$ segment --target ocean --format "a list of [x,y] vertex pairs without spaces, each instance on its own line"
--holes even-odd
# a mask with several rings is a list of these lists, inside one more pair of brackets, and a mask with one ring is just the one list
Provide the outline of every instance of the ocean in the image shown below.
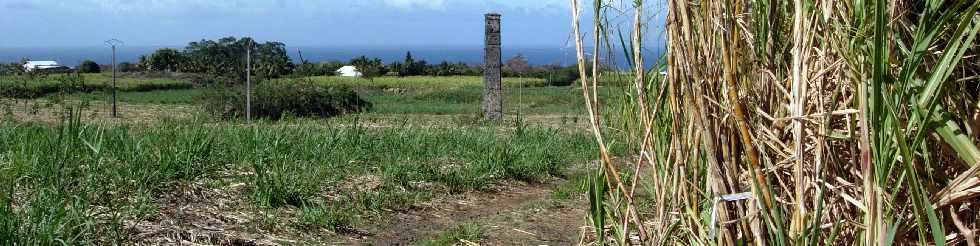
[[[294,61],[299,61],[301,52],[303,59],[315,62],[326,61],[346,61],[362,55],[372,58],[380,58],[386,63],[404,60],[406,53],[410,51],[416,60],[424,60],[430,63],[437,63],[442,61],[461,62],[472,64],[483,64],[483,47],[359,47],[287,47],[289,55]],[[111,63],[111,48],[102,46],[90,47],[0,47],[0,62],[4,63],[19,62],[23,59],[34,60],[53,60],[67,66],[75,66],[84,60],[89,59],[101,64]],[[550,64],[566,65],[576,64],[575,47],[567,48],[525,47],[505,47],[501,50],[505,61],[519,54],[523,55],[531,65],[545,65]],[[117,62],[137,62],[140,56],[149,54],[160,48],[183,48],[178,46],[122,46],[117,48]],[[652,64],[663,51],[659,49],[644,52],[647,59],[646,64]],[[628,64],[620,52],[616,52],[614,62],[620,67],[627,67]]]

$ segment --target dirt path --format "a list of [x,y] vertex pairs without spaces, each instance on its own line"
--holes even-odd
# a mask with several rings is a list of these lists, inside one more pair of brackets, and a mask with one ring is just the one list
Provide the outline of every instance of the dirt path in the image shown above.
[[578,243],[581,221],[585,212],[582,208],[583,202],[577,199],[557,201],[551,198],[551,191],[558,184],[538,185],[509,184],[500,186],[494,192],[478,192],[442,199],[422,205],[418,209],[386,215],[387,217],[376,223],[375,227],[368,231],[373,235],[355,242],[367,245],[411,245],[434,237],[444,231],[457,225],[468,224],[480,226],[483,232],[478,243],[482,245],[573,245]]
[[[474,225],[481,228],[481,236],[473,242],[484,245],[578,245],[586,205],[583,199],[565,199],[559,200],[552,198],[552,190],[565,181],[556,180],[547,184],[530,184],[517,183],[497,185],[492,191],[482,191],[444,197],[418,205],[414,209],[384,213],[380,218],[358,226],[351,231],[338,233],[323,229],[315,231],[305,231],[292,227],[298,216],[294,209],[280,209],[268,211],[255,210],[245,198],[244,184],[237,184],[223,188],[208,188],[202,183],[190,183],[180,184],[158,198],[161,209],[157,214],[143,220],[130,220],[125,222],[131,234],[130,243],[140,245],[287,245],[310,244],[333,245],[416,245],[423,241],[432,239],[451,228],[461,225]],[[266,222],[263,218],[273,219]]]

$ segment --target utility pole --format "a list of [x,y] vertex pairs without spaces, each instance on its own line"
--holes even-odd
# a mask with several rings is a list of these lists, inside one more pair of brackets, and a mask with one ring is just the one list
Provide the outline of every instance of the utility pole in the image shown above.
[[104,42],[108,45],[111,46],[112,52],[112,111],[111,109],[113,119],[118,117],[117,110],[117,87],[116,66],[117,68],[116,61],[116,46],[120,45],[125,43],[117,39],[111,39]]
[[246,87],[245,85],[246,93],[246,122],[250,124],[251,118],[251,91],[250,87],[251,67],[251,55],[250,55],[252,47],[252,42],[250,39],[246,44]]

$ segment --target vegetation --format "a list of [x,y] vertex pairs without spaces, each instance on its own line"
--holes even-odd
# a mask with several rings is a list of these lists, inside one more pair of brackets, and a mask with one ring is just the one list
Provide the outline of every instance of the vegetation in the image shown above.
[[[121,62],[116,64],[115,71],[118,73],[128,73],[141,72],[146,70],[141,68],[139,64],[136,64],[128,62]],[[113,71],[113,64],[104,64],[100,66],[100,70],[103,71],[109,72]]]
[[301,64],[298,65],[294,71],[294,76],[299,77],[324,76],[329,76],[338,75],[334,73],[346,64],[343,62],[337,61],[333,61],[321,62],[317,63],[304,60]]
[[24,72],[23,64],[19,63],[8,63],[4,64],[0,63],[0,76],[11,76],[23,74]]
[[[387,89],[391,88],[414,89],[424,89],[422,88],[435,89],[452,88],[466,86],[482,86],[484,78],[475,76],[422,76],[400,77],[382,77],[371,80],[359,78],[332,76],[307,77],[307,79],[315,83],[335,85],[339,84],[345,85],[359,89]],[[502,83],[507,87],[536,87],[547,86],[544,80],[535,78],[503,78]]]
[[[269,82],[253,85],[251,115],[273,119],[279,119],[286,115],[305,117],[313,116],[322,117],[331,117],[349,113],[368,111],[371,107],[371,103],[365,101],[352,90],[346,87],[317,85],[312,83],[294,82]],[[243,87],[219,87],[206,90],[198,97],[203,109],[215,117],[230,118],[244,116],[246,112],[246,97]]]
[[[57,94],[85,93],[98,92],[106,92],[111,90],[111,80],[107,74],[85,74],[68,73],[64,74],[7,76],[0,77],[0,97],[26,99],[37,98]],[[155,78],[151,79],[131,78],[122,78],[117,81],[117,91],[122,92],[146,92],[158,90],[176,90],[193,88],[193,84],[170,78]]]
[[464,240],[473,243],[478,241],[484,229],[478,225],[469,223],[455,226],[444,232],[438,235],[435,239],[423,242],[419,245],[432,246],[445,246],[458,245],[464,241]]
[[91,60],[85,60],[77,68],[79,72],[84,73],[100,73],[101,69],[100,65],[95,62]]
[[[80,122],[77,111],[66,111],[69,120],[60,125],[0,122],[0,221],[0,244],[62,243],[67,244],[114,244],[132,241],[123,221],[144,220],[168,204],[160,204],[155,198],[167,195],[173,187],[183,184],[210,184],[216,188],[242,183],[247,201],[259,208],[294,208],[298,211],[296,223],[280,225],[284,228],[347,228],[385,210],[403,208],[436,195],[482,189],[498,180],[518,180],[536,182],[561,173],[568,165],[589,160],[593,146],[584,134],[537,127],[525,127],[517,131],[477,125],[443,125],[423,126],[392,122],[361,122],[356,117],[326,121],[295,120],[286,124],[258,122],[249,127],[203,124],[199,122],[167,121],[148,126],[87,124]],[[372,124],[393,125],[384,128],[364,127]],[[472,229],[464,229],[460,235],[472,235]]]
[[149,56],[141,57],[140,66],[150,70],[161,71],[176,71],[203,74],[218,77],[229,78],[225,83],[237,84],[245,81],[246,53],[248,49],[252,49],[252,72],[260,78],[277,78],[290,74],[294,68],[292,61],[288,56],[285,49],[285,44],[278,42],[257,43],[250,38],[225,37],[218,40],[203,40],[195,42],[190,42],[182,52],[166,48],[158,50]]
[[186,62],[183,54],[179,51],[175,49],[165,48],[157,50],[148,56],[140,56],[139,66],[147,70],[154,71],[160,71],[179,72],[182,64]]
[[351,60],[349,63],[357,68],[358,72],[360,72],[363,78],[373,81],[374,78],[384,75],[388,72],[384,65],[382,61],[378,58],[370,59],[364,56],[360,56]]
[[399,76],[415,76],[424,75],[427,65],[426,61],[422,60],[417,62],[412,55],[411,52],[407,52],[403,63],[394,63],[390,66],[394,71],[398,71]]
[[520,53],[518,55],[508,60],[503,64],[501,69],[504,76],[516,77],[523,76],[530,72],[531,68],[526,59]]
[[[408,211],[461,196],[486,195],[508,186],[551,184],[568,173],[568,167],[594,160],[595,145],[578,127],[584,101],[576,88],[548,86],[574,82],[542,76],[571,68],[526,65],[513,77],[504,78],[506,113],[517,117],[491,125],[478,121],[483,90],[480,66],[447,62],[430,64],[407,55],[405,63],[385,65],[380,59],[361,57],[349,62],[373,75],[360,78],[328,76],[345,62],[302,63],[293,68],[282,44],[268,43],[254,51],[255,72],[252,87],[252,115],[259,119],[244,125],[233,119],[244,114],[244,91],[241,85],[243,47],[252,42],[250,38],[194,42],[186,50],[162,49],[141,58],[138,64],[119,63],[118,84],[119,118],[102,118],[111,97],[111,75],[103,64],[102,73],[28,74],[14,72],[0,79],[0,245],[61,244],[74,245],[155,244],[144,237],[173,237],[198,243],[193,231],[184,227],[200,216],[192,207],[218,193],[215,206],[234,209],[233,231],[302,238],[294,244],[314,244],[348,235],[354,237],[395,211]],[[450,222],[438,235],[427,233],[422,244],[443,245],[479,241],[486,233],[482,224]],[[555,191],[554,198],[573,200],[582,188],[583,178],[576,176],[572,183]],[[622,95],[622,88],[609,85],[596,93],[602,96]],[[161,231],[145,233],[145,223]],[[66,106],[63,112],[44,112],[60,106]],[[398,71],[400,76],[385,76],[384,71]],[[171,231],[156,224],[181,227]]]
[[[591,8],[595,26],[587,40],[580,33],[578,0],[572,0],[582,96],[590,113],[602,163],[589,188],[590,219],[598,245],[612,240],[619,244],[782,245],[853,244],[858,245],[974,245],[977,240],[974,231],[980,224],[977,215],[976,176],[980,154],[977,145],[978,67],[976,36],[980,30],[979,1],[894,1],[882,0],[837,2],[728,0],[693,3],[681,0],[668,1],[667,56],[651,69],[643,62],[641,52],[646,44],[645,22],[651,1],[595,1]],[[594,47],[591,54],[604,54],[617,33],[625,54],[630,58],[634,73],[624,79],[632,84],[615,121],[600,120],[602,101],[591,93],[600,75],[585,68],[585,47]],[[627,146],[627,164],[614,163],[607,148],[614,143]],[[628,25],[609,22],[624,13],[631,15]],[[670,73],[665,80],[657,73],[664,68]],[[615,30],[614,26],[630,26],[630,30]]]

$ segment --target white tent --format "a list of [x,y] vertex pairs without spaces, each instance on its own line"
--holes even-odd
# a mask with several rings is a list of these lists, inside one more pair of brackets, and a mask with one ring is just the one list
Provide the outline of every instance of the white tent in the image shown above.
[[65,67],[60,65],[55,61],[29,61],[24,64],[24,69],[29,72],[34,70],[36,69],[40,70],[56,68],[60,68]]
[[344,66],[337,70],[336,73],[337,74],[341,76],[348,77],[361,77],[362,73],[358,71],[356,67],[354,66]]

